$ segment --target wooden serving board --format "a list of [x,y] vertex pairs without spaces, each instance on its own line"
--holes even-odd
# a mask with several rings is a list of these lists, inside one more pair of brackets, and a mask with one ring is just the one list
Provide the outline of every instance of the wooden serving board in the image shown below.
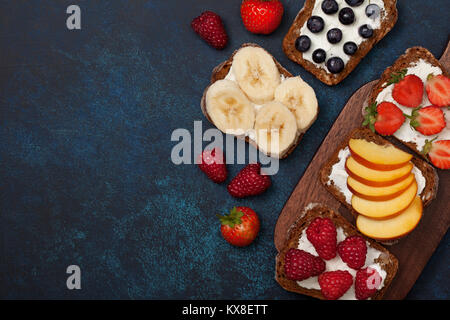
[[[362,108],[371,90],[377,81],[372,81],[357,90],[349,100],[333,125],[281,212],[275,228],[274,241],[278,252],[286,240],[288,228],[296,221],[299,214],[306,205],[312,202],[325,204],[342,215],[354,224],[355,220],[346,207],[338,201],[324,188],[319,180],[319,172],[321,167],[332,155],[336,148],[349,133],[355,128],[361,126],[363,121]],[[399,270],[394,280],[383,299],[401,299],[405,298],[443,237],[446,233],[450,224],[450,206],[449,202],[450,182],[450,170],[438,170],[439,184],[437,197],[424,211],[423,216],[417,228],[407,236],[394,245],[386,247],[399,259]],[[450,70],[450,41],[440,61],[445,68]]]

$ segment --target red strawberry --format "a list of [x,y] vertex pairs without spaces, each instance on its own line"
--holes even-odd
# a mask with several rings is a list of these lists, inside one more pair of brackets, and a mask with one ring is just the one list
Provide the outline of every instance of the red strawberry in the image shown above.
[[223,23],[219,15],[213,12],[209,11],[205,11],[199,16],[192,20],[191,26],[195,32],[209,44],[213,47],[217,49],[223,49],[226,45],[228,41],[228,37],[225,30]]
[[282,18],[284,9],[282,3],[278,0],[244,0],[241,5],[241,15],[245,28],[249,31],[256,34],[270,34],[279,26]]
[[377,106],[375,103],[365,108],[367,113],[363,125],[369,125],[370,129],[375,132],[375,131],[382,135],[391,135],[395,133],[401,126],[405,122],[405,117],[402,111],[395,104],[388,102],[382,102]]
[[358,300],[365,300],[369,298],[375,294],[379,288],[382,282],[382,278],[378,272],[372,268],[368,267],[358,271],[355,278],[355,295]]
[[231,244],[240,247],[250,245],[256,237],[260,228],[260,221],[255,211],[248,207],[234,207],[228,215],[217,215],[221,222],[221,233],[225,240]]
[[403,106],[415,108],[421,104],[423,97],[424,90],[424,86],[422,80],[418,76],[414,75],[406,75],[400,80],[395,84],[392,93],[393,99]]
[[311,243],[320,257],[325,260],[330,260],[336,256],[337,236],[336,229],[332,220],[328,218],[321,218],[317,217],[310,223],[306,231],[307,238]]
[[338,244],[337,250],[342,260],[351,268],[357,270],[363,267],[365,263],[367,251],[367,247],[366,242],[361,236],[350,236],[343,241]]
[[450,140],[444,140],[434,141],[436,138],[430,141],[427,139],[424,147],[422,151],[423,154],[428,156],[433,164],[438,168],[443,169],[450,169]]
[[328,300],[335,300],[339,298],[346,293],[353,283],[353,278],[351,274],[347,271],[338,270],[336,271],[332,271],[323,273],[319,276],[318,281],[321,288],[322,295]]
[[412,115],[407,117],[410,118],[410,125],[418,131],[424,135],[432,135],[436,134],[440,132],[444,129],[446,125],[445,118],[443,111],[439,107],[433,106],[429,106],[424,108],[417,108],[413,110]]
[[240,171],[237,175],[230,183],[227,188],[229,193],[233,196],[239,198],[243,198],[249,196],[257,195],[263,193],[271,184],[271,179],[269,175],[263,175],[261,172],[261,166],[259,162],[255,164],[249,164]]
[[317,276],[325,271],[325,262],[319,257],[313,255],[305,251],[293,248],[288,250],[285,256],[285,273],[287,278],[293,280],[300,281],[308,278],[313,276]]
[[433,105],[441,107],[450,106],[450,78],[443,75],[439,75],[435,76],[431,73],[427,78],[426,86],[426,90],[429,100]]
[[198,162],[199,168],[212,180],[217,183],[220,183],[226,180],[227,176],[227,169],[225,163],[223,152],[220,149],[216,148],[212,150],[204,150],[200,156],[199,154]]

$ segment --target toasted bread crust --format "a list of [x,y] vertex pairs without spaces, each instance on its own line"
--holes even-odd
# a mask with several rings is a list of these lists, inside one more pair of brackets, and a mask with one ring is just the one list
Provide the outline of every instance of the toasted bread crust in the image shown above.
[[[371,93],[368,98],[368,103],[371,104],[375,102],[378,95],[382,90],[384,85],[390,78],[392,73],[402,70],[407,68],[421,59],[427,62],[436,67],[440,68],[445,76],[449,77],[449,74],[443,66],[433,55],[433,54],[426,49],[422,47],[413,47],[406,50],[406,52],[397,59],[392,66],[389,67],[384,71],[379,80],[375,85]],[[429,160],[428,156],[424,156],[421,152],[421,150],[418,150],[416,143],[403,141],[394,136],[391,137],[396,140],[405,145],[416,152],[419,156],[427,160]],[[365,107],[364,105],[363,111]]]
[[[241,48],[249,46],[257,47],[265,49],[254,43],[243,43],[239,49],[235,50],[228,60],[223,62],[214,68],[212,72],[210,85],[204,90],[203,95],[201,101],[201,109],[206,118],[213,124],[214,124],[207,112],[206,105],[206,95],[207,91],[212,84],[217,81],[224,79],[227,75],[231,67],[233,60],[233,58],[237,51]],[[300,142],[304,134],[305,133],[298,133],[294,142],[289,149],[279,156],[280,159],[284,159],[291,154]],[[271,55],[280,73],[287,78],[294,76],[282,66],[270,53],[266,51],[269,55]],[[254,147],[259,151],[258,145],[252,140],[247,136],[235,136],[239,139],[243,139]],[[317,113],[319,113],[319,108]]]
[[[345,197],[341,191],[332,183],[328,184],[333,165],[339,162],[338,154],[340,150],[348,146],[348,143],[351,138],[360,138],[381,145],[391,145],[391,143],[379,135],[366,128],[357,128],[350,133],[339,146],[328,161],[323,165],[320,171],[319,176],[321,182],[328,191],[338,200],[349,209],[352,214],[356,217],[358,214],[353,209],[350,204],[345,201]],[[431,201],[437,196],[438,184],[439,179],[436,170],[429,164],[418,157],[413,155],[412,162],[422,173],[426,181],[425,187],[420,196],[423,202],[424,207],[430,204]]]
[[393,28],[398,18],[398,14],[396,6],[397,0],[383,0],[385,5],[385,9],[380,28],[374,30],[374,35],[369,39],[362,42],[354,56],[352,56],[345,66],[342,72],[338,74],[331,74],[324,69],[316,67],[313,63],[307,60],[303,59],[303,53],[298,51],[295,47],[295,41],[300,35],[300,29],[311,15],[316,1],[320,0],[306,0],[304,7],[300,10],[283,41],[283,50],[289,59],[301,65],[307,70],[314,75],[321,81],[328,85],[336,85],[348,76],[373,47],[379,41]]
[[275,278],[278,283],[286,290],[306,295],[323,300],[324,298],[320,290],[313,289],[309,289],[299,286],[296,281],[286,278],[284,271],[285,255],[290,248],[297,248],[299,237],[313,219],[317,217],[328,217],[333,221],[336,227],[341,227],[347,236],[359,235],[366,239],[373,248],[384,253],[376,261],[387,274],[383,288],[376,293],[372,298],[374,300],[380,300],[388,289],[398,270],[398,259],[385,248],[376,242],[362,235],[346,220],[341,216],[323,205],[318,204],[310,209],[305,209],[298,219],[289,230],[288,239],[276,258],[276,273]]

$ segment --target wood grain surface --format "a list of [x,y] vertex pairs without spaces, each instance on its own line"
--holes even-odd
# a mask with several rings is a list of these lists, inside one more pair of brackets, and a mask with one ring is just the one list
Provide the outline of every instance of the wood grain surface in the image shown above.
[[[377,81],[372,81],[357,90],[349,100],[333,125],[281,212],[275,227],[274,238],[275,246],[279,252],[287,236],[287,231],[297,218],[303,207],[312,202],[322,203],[341,214],[354,224],[355,220],[348,210],[327,191],[321,184],[319,180],[319,172],[322,165],[330,158],[336,147],[351,130],[361,125],[363,118],[361,111],[372,88]],[[387,248],[399,259],[399,269],[396,277],[385,295],[383,299],[403,299],[413,286],[432,254],[447,231],[450,224],[450,208],[448,198],[450,190],[450,170],[438,170],[439,180],[439,185],[437,197],[424,211],[423,217],[416,229],[396,244]],[[450,41],[440,61],[446,69],[450,69]],[[403,146],[399,146],[406,150]]]

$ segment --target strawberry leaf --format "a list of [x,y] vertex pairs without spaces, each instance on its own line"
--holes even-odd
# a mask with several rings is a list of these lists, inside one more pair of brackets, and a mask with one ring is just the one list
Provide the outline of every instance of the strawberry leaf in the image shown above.
[[432,146],[432,142],[438,138],[438,137],[433,138],[435,139],[430,140],[426,139],[425,142],[425,144],[421,152],[422,155],[426,156],[431,150]]
[[241,217],[245,214],[241,211],[240,211],[235,207],[233,207],[229,214],[221,215],[217,214],[216,216],[220,219],[222,225],[227,225],[231,227],[232,229],[236,225],[240,225],[242,222]]
[[391,74],[391,78],[387,81],[387,85],[388,85],[400,82],[402,80],[403,80],[406,75],[407,71],[407,69],[402,69],[402,70],[395,72],[394,72]]
[[377,113],[377,106],[376,101],[365,108],[366,113],[364,119],[362,126],[369,126],[370,129],[374,132],[375,132],[375,128],[374,125],[376,121]]

